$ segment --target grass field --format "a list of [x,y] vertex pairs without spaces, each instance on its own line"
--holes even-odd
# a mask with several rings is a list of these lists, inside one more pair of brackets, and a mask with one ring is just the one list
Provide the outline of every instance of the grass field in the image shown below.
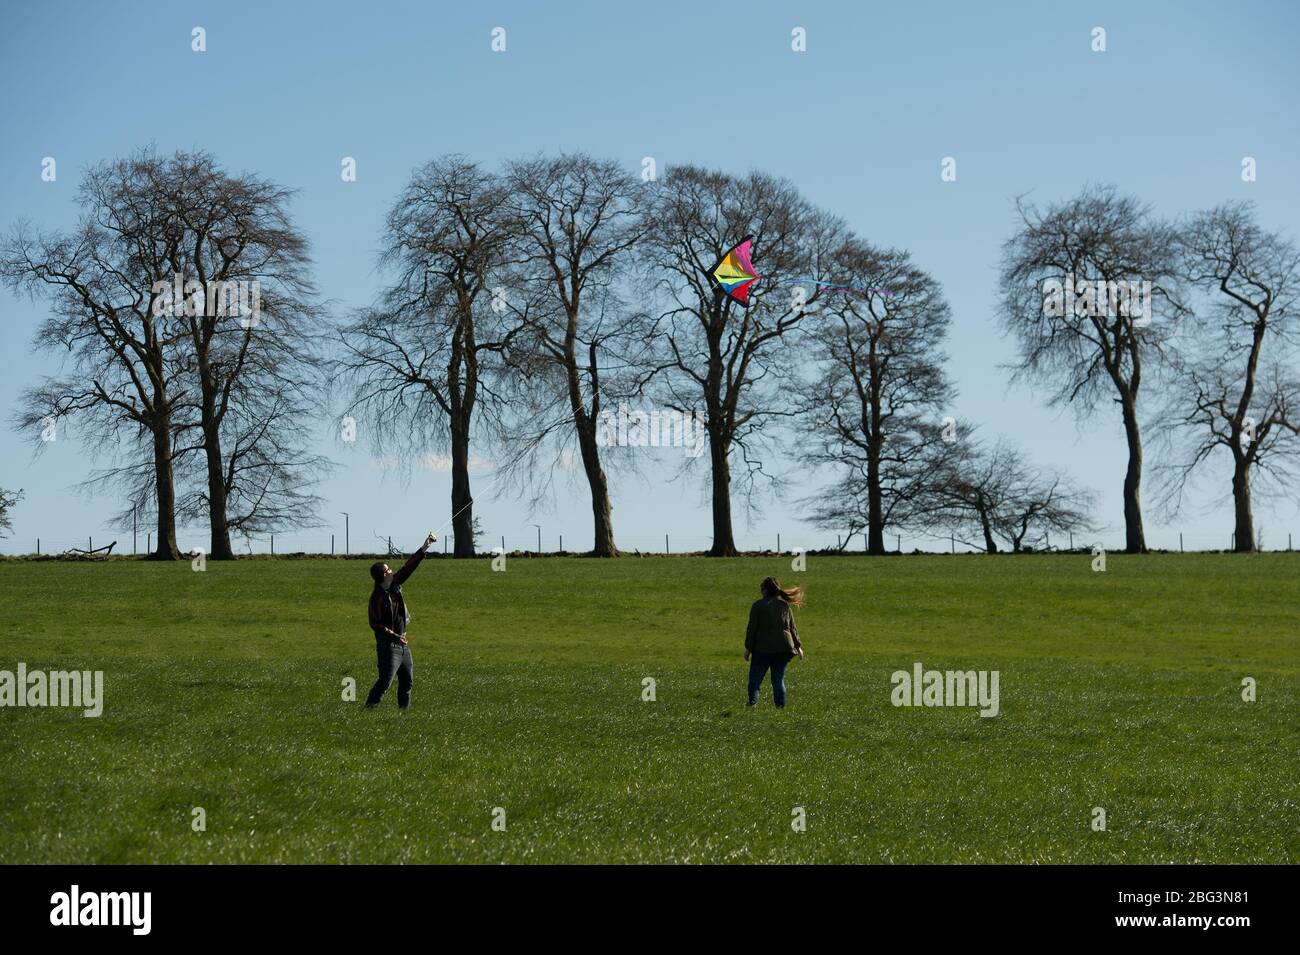
[[[806,573],[790,573],[788,558],[511,559],[506,573],[492,573],[488,561],[428,560],[407,585],[416,678],[413,709],[399,713],[392,689],[379,712],[342,699],[342,680],[353,677],[362,698],[373,679],[373,639],[365,626],[366,560],[249,560],[193,572],[189,564],[0,562],[0,668],[104,670],[105,708],[97,720],[70,709],[0,708],[0,863],[469,862],[1300,862],[1300,554],[1109,556],[1106,573],[1092,573],[1090,556],[809,558]],[[808,658],[790,665],[788,709],[744,707],[743,631],[749,604],[766,572],[809,589],[799,620]],[[989,720],[973,709],[892,707],[890,674],[920,661],[928,668],[999,670],[1001,714]],[[1242,702],[1241,679],[1258,680],[1258,702]],[[1106,808],[1107,831],[1092,831],[1093,807]],[[657,680],[656,702],[641,701],[645,676]],[[191,830],[193,807],[206,810],[206,832]],[[793,807],[806,809],[806,832],[791,829]],[[491,829],[494,807],[505,808],[506,831]]]

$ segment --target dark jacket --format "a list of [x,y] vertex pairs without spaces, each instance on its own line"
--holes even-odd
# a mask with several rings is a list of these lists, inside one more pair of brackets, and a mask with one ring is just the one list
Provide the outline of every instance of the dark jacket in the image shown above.
[[751,608],[745,641],[745,649],[752,653],[792,653],[801,646],[797,628],[790,606],[783,599],[764,597],[754,602]]
[[[425,552],[423,548],[412,555],[394,575],[390,587],[386,590],[377,582],[369,599],[368,619],[378,643],[400,643],[400,635],[405,634],[409,618],[400,585],[407,580],[424,558]],[[390,631],[399,635],[395,638]]]

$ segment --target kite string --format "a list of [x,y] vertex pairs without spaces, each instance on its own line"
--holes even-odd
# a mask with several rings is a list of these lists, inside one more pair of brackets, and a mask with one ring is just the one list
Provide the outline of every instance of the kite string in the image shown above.
[[[449,519],[442,525],[432,532],[436,535],[440,533],[453,523],[460,514],[473,505],[475,498],[471,495],[467,503],[453,513]],[[485,493],[494,486],[497,481],[504,473],[504,469],[498,468],[497,472],[480,493]]]
[[871,287],[860,287],[849,284],[825,282],[808,277],[798,277],[788,280],[792,282],[807,282],[829,288],[841,288],[864,292],[874,292],[886,295],[890,295],[894,294],[890,290],[886,289]]

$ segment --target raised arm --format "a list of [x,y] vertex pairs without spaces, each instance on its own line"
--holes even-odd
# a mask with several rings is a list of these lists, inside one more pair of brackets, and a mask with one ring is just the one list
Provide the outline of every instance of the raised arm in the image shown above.
[[422,561],[430,545],[437,540],[436,535],[430,534],[421,547],[409,557],[402,567],[394,574],[393,585],[400,586],[407,580]]

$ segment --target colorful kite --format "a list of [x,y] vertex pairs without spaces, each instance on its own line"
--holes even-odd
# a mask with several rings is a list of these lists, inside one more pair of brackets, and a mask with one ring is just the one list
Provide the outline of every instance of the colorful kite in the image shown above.
[[713,288],[732,300],[748,308],[750,286],[760,277],[755,271],[751,262],[751,252],[752,236],[746,236],[741,242],[725,253],[707,274]]

